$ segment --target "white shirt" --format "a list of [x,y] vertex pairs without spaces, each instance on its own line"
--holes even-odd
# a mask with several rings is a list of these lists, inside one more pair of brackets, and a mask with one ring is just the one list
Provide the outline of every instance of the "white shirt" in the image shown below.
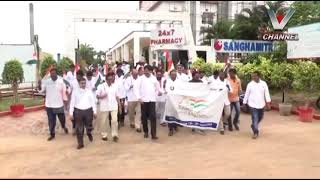
[[213,75],[209,77],[208,80],[208,84],[213,83],[219,78],[215,79]]
[[161,96],[157,95],[156,101],[159,102],[165,102],[166,98],[164,94],[165,90],[164,89],[164,84],[166,80],[163,76],[160,81],[160,82],[157,80],[159,84],[159,91],[161,92]]
[[178,72],[177,74],[177,79],[182,80],[180,81],[188,82],[189,80],[189,76],[184,73],[179,74]]
[[243,102],[244,104],[248,104],[250,107],[258,109],[262,109],[265,107],[266,103],[267,102],[271,102],[271,100],[268,87],[265,81],[260,80],[259,83],[254,82],[256,81],[251,81],[247,86],[245,96]]
[[116,75],[115,83],[116,83],[119,89],[119,98],[121,98],[121,99],[126,97],[126,93],[124,85],[125,80],[123,75],[119,77]]
[[204,84],[208,84],[208,78],[204,76],[202,79],[201,79]]
[[96,108],[95,99],[91,90],[87,89],[81,89],[81,88],[79,89],[73,93],[72,94],[71,100],[70,103],[70,109],[69,111],[70,115],[73,115],[74,109],[75,108],[82,110],[86,110],[92,108],[95,115],[96,113]]
[[[227,92],[232,92],[232,88],[228,80],[226,79],[223,80],[225,81],[221,81],[219,77],[213,82],[212,82],[210,86],[213,88],[218,89],[226,89],[229,91]],[[231,104],[229,100],[228,96],[227,96],[224,102],[225,105],[227,106]],[[227,87],[228,85],[229,87],[229,88]]]
[[180,81],[176,78],[176,80],[174,81],[169,77],[166,82],[165,88],[165,92],[169,93],[167,94],[172,94],[175,90],[178,85],[179,85]]
[[44,81],[43,80],[42,88],[40,92],[41,93],[45,93],[45,106],[49,108],[60,108],[64,106],[63,100],[67,100],[66,93],[66,87],[62,79],[60,78],[59,78],[55,81],[54,81],[50,78]]
[[158,93],[160,90],[160,86],[156,78],[152,75],[148,78],[144,75],[143,75],[139,78],[138,83],[139,91],[138,95],[138,99],[140,99],[144,102],[156,102],[156,100]]
[[106,112],[107,111],[113,111],[118,110],[118,103],[116,97],[119,97],[118,88],[117,84],[113,83],[110,87],[106,82],[104,83],[99,85],[97,90],[96,93],[98,95],[106,95],[108,96],[102,99],[99,99],[100,103],[100,111]]
[[[129,102],[133,102],[138,101],[138,98],[137,97],[139,92],[138,83],[139,75],[135,80],[132,76],[132,75],[128,77],[125,81],[125,87],[127,95],[128,101]],[[129,87],[134,86],[131,88]]]
[[66,76],[66,80],[70,83],[75,79],[75,76],[73,75],[71,71],[68,71]]

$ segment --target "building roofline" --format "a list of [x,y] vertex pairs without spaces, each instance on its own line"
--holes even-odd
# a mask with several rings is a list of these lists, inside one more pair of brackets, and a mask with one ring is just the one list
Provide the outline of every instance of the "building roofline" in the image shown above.
[[139,32],[151,32],[149,31],[132,31],[124,37],[119,41],[112,47],[111,46],[110,50],[114,48],[119,44],[121,43],[119,42],[121,42],[128,37],[134,33]]
[[34,45],[30,43],[28,44],[0,44],[0,45],[4,45],[17,46],[21,46],[32,45]]

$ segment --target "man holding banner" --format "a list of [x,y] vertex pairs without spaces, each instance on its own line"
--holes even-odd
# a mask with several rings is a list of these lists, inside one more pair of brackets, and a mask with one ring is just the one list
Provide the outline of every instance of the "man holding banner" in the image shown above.
[[[170,95],[173,94],[176,88],[176,86],[179,86],[179,81],[177,79],[177,74],[176,70],[171,70],[173,71],[170,71],[169,77],[165,82],[164,86],[165,90],[165,93]],[[169,132],[168,136],[172,136],[175,132],[178,132],[178,127],[176,123],[168,123]]]

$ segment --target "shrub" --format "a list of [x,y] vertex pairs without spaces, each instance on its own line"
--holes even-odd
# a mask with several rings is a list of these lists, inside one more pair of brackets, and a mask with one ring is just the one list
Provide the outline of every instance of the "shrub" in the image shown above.
[[45,56],[43,62],[41,63],[40,72],[41,77],[44,77],[46,74],[46,72],[51,65],[56,66],[57,66],[57,64],[55,60],[54,60],[52,56]]
[[316,65],[316,63],[308,61],[301,61],[297,62],[295,70],[293,74],[294,75],[293,88],[298,91],[312,92],[319,91],[320,87],[320,67]]
[[19,83],[22,83],[24,78],[24,74],[23,70],[22,65],[17,59],[13,59],[5,63],[4,69],[2,73],[2,80],[4,84],[11,84],[12,88],[13,88],[14,98],[14,103],[17,103],[18,101],[18,87]]

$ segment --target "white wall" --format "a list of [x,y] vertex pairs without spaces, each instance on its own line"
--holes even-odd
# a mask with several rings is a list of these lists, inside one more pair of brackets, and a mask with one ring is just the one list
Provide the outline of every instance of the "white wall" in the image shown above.
[[34,46],[32,45],[0,45],[0,79],[2,79],[2,74],[4,66],[6,62],[12,59],[17,59],[22,63],[23,67],[25,82],[29,82],[37,80],[36,79],[36,65],[27,65],[26,62],[32,59],[33,59]]

